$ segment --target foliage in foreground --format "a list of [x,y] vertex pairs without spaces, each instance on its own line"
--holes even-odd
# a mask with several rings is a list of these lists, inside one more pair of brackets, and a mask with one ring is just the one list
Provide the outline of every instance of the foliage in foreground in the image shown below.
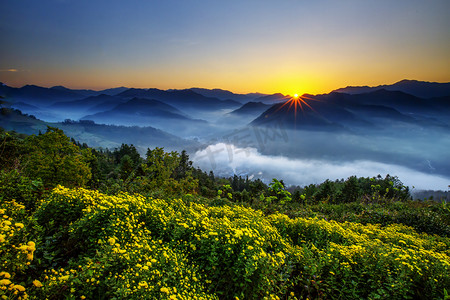
[[[113,151],[92,149],[67,138],[61,130],[49,127],[46,133],[35,136],[24,136],[0,130],[0,286],[0,297],[16,299],[121,299],[125,298],[178,299],[261,299],[265,298],[302,299],[400,299],[415,298],[429,299],[446,297],[449,283],[450,210],[448,203],[410,201],[409,191],[396,177],[350,178],[287,190],[283,182],[275,179],[268,186],[261,181],[235,176],[231,178],[218,178],[193,167],[185,151],[167,153],[162,148],[148,149],[144,160],[133,145],[123,145]],[[73,187],[88,187],[92,190]]]
[[404,299],[409,298],[442,299],[446,287],[450,286],[450,242],[448,238],[418,233],[405,225],[378,225],[331,221],[315,218],[289,218],[281,213],[265,216],[262,212],[236,205],[232,206],[211,207],[179,199],[167,200],[122,193],[112,196],[85,189],[69,189],[59,186],[44,198],[33,213],[28,214],[24,207],[12,201],[2,201],[1,256],[8,255],[8,264],[2,264],[1,295],[25,298],[25,293],[33,298],[102,299],[146,298],[151,299],[260,299],[264,298],[303,299],[309,298],[336,299]]

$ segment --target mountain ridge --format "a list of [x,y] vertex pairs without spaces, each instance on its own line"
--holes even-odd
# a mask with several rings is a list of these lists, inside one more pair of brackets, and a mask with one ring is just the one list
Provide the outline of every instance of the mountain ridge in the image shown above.
[[450,82],[444,83],[433,82],[413,80],[404,79],[390,85],[386,84],[372,87],[368,86],[348,86],[344,88],[340,88],[332,91],[332,92],[336,92],[354,94],[366,93],[375,90],[384,89],[392,91],[400,91],[422,98],[430,98],[439,97],[450,96]]
[[[366,93],[354,94],[341,93],[335,91],[328,94],[309,96],[303,99],[307,104],[302,104],[303,108],[296,112],[293,106],[300,105],[293,99],[274,105],[249,124],[255,126],[262,126],[273,121],[280,121],[285,123],[287,127],[298,129],[314,128],[328,130],[331,123],[337,128],[355,129],[360,128],[373,128],[380,127],[380,119],[389,120],[389,122],[403,122],[439,126],[450,126],[450,119],[445,112],[450,112],[450,98],[441,98],[425,99],[399,91],[391,91],[384,89],[376,89]],[[438,121],[430,120],[425,124],[428,117],[438,118]]]

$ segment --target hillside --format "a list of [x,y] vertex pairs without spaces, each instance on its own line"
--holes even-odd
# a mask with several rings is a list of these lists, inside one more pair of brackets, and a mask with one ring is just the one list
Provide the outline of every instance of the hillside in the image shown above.
[[21,133],[28,134],[37,134],[40,132],[45,132],[48,126],[60,128],[70,137],[94,147],[111,148],[119,147],[123,143],[132,144],[139,148],[143,153],[147,147],[162,146],[174,150],[184,146],[187,149],[196,147],[197,143],[185,140],[158,129],[151,127],[136,127],[95,124],[94,122],[84,121],[77,122],[75,121],[69,121],[57,123],[45,122],[28,115],[23,114],[19,111],[15,110],[3,109],[0,119],[0,127],[9,130],[14,130]]
[[394,298],[443,298],[449,285],[450,211],[447,203],[411,201],[408,189],[395,177],[350,178],[295,188],[291,194],[280,180],[274,179],[269,185],[242,177],[218,178],[194,168],[185,153],[167,152],[160,148],[148,149],[145,158],[140,157],[135,147],[123,144],[113,151],[97,151],[73,142],[59,129],[50,128],[39,136],[26,136],[0,131],[1,151],[7,154],[0,157],[0,204],[2,236],[0,247],[2,284],[11,288],[0,290],[0,296],[17,296],[33,299],[51,298],[122,299],[260,299],[266,297],[275,299]]
[[247,102],[247,103],[243,105],[239,108],[229,113],[231,115],[249,115],[260,114],[269,108],[271,106],[260,102]]

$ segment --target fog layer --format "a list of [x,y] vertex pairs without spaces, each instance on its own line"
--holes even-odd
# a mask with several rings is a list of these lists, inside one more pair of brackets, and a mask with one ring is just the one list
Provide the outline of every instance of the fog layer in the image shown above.
[[283,179],[287,185],[307,185],[311,183],[320,183],[328,179],[333,179],[347,178],[353,175],[361,177],[371,177],[379,174],[383,176],[389,174],[397,176],[404,184],[417,189],[429,189],[446,190],[450,181],[450,177],[439,175],[429,174],[398,165],[365,160],[343,161],[339,162],[322,159],[294,159],[283,156],[262,155],[256,148],[250,147],[241,148],[232,144],[216,143],[196,152],[192,158],[195,165],[206,171],[211,169],[216,175],[229,176],[236,174],[262,179],[268,183],[272,178]]

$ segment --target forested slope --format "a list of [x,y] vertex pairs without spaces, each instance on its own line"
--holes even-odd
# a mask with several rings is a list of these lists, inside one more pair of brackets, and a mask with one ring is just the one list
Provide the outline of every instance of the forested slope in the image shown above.
[[446,203],[411,201],[408,189],[396,177],[350,178],[297,188],[289,192],[282,181],[275,179],[268,185],[236,176],[232,178],[218,178],[193,167],[186,153],[166,152],[162,148],[148,149],[145,158],[140,157],[134,145],[124,145],[116,149],[99,151],[71,140],[59,129],[49,127],[46,133],[36,136],[26,136],[4,131],[0,132],[0,217],[0,295],[14,299],[312,299],[443,299],[447,294],[450,283],[450,220],[450,209]]

